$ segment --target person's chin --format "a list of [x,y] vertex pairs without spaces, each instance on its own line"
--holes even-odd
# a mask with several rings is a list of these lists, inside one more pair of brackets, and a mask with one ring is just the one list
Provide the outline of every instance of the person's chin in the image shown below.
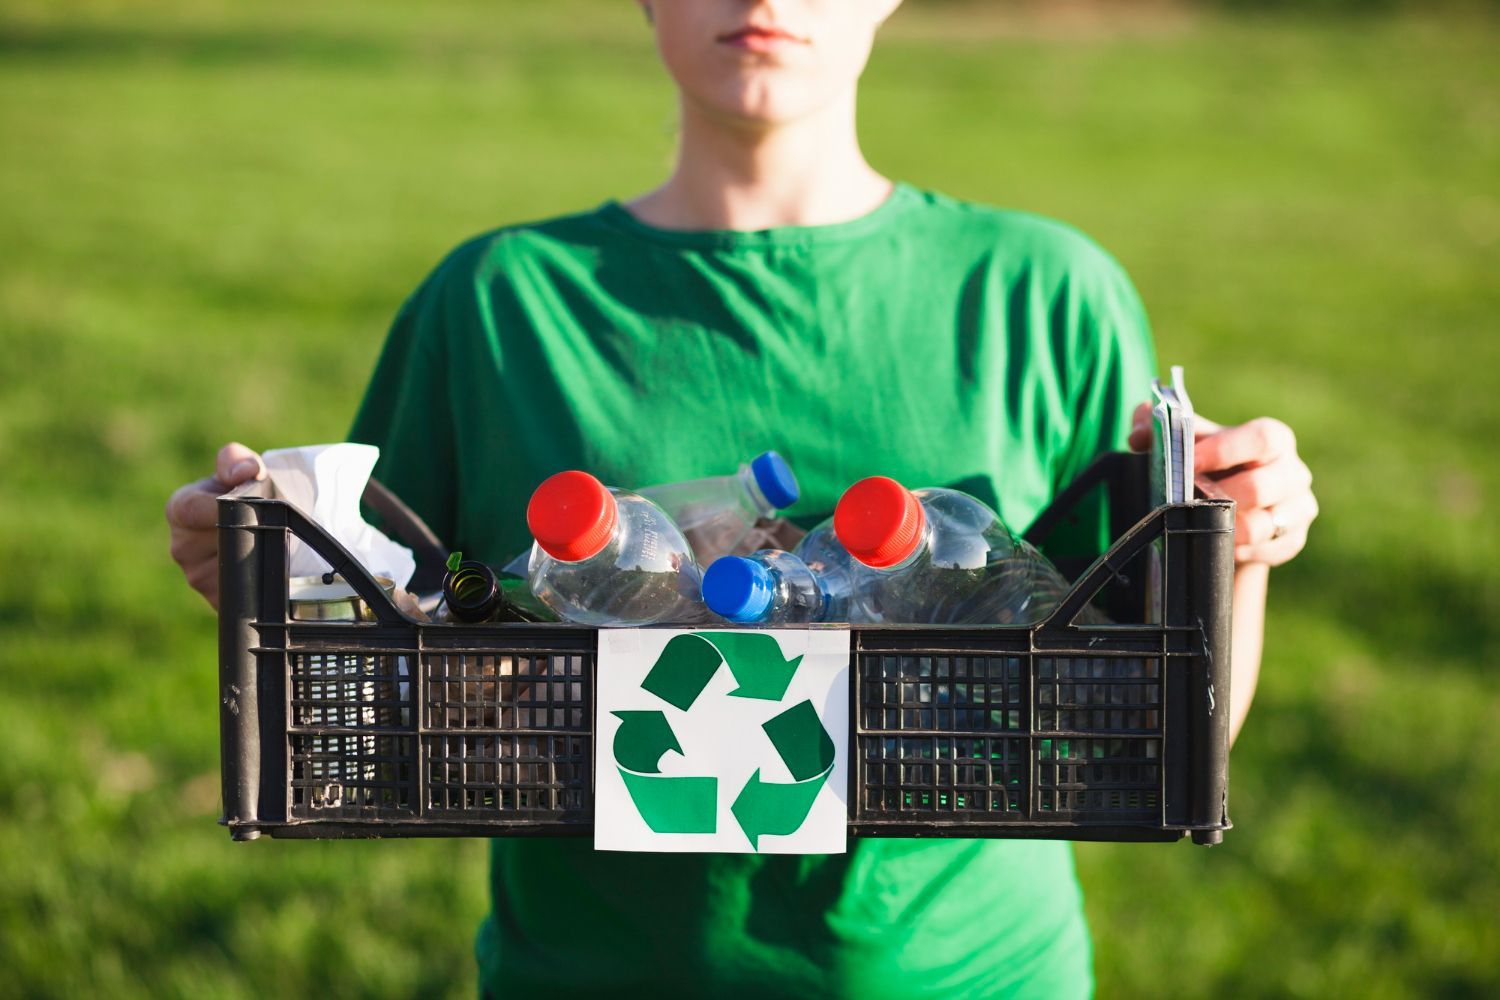
[[721,94],[711,103],[722,115],[752,125],[771,127],[788,124],[806,116],[816,104],[804,94],[787,88],[768,87],[752,81],[746,85]]

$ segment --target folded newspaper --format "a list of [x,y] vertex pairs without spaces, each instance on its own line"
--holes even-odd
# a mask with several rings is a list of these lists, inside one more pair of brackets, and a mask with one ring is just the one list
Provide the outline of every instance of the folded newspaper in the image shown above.
[[1151,480],[1154,505],[1188,502],[1194,498],[1194,409],[1185,387],[1183,367],[1174,365],[1171,369],[1171,383],[1164,385],[1159,378],[1152,382],[1154,426],[1154,440],[1151,464]]

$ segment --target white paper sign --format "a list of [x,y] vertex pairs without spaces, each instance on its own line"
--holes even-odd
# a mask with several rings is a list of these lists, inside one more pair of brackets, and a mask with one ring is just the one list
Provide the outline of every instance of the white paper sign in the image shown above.
[[849,632],[845,630],[600,630],[599,640],[595,767],[595,848],[600,850],[805,854],[846,851],[848,767]]

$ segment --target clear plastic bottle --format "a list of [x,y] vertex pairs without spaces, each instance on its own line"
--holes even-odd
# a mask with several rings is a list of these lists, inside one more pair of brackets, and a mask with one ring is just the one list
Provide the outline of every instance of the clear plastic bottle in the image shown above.
[[[746,555],[764,548],[791,547],[801,535],[801,530],[777,516],[777,511],[795,503],[799,496],[799,485],[787,462],[772,450],[741,466],[736,474],[653,486],[635,491],[665,510],[690,542],[700,568],[705,569],[723,555]],[[531,554],[530,548],[514,557],[502,571],[525,577]]]
[[[1056,609],[1071,586],[1045,556],[1023,539],[1017,539],[1018,555],[993,565],[990,577],[963,612],[965,622],[1001,625],[1034,623],[1043,619]],[[1107,620],[1086,606],[1075,620],[1080,624],[1102,624]]]
[[977,624],[1013,624],[1038,621],[1052,610],[1069,585],[1035,548],[1014,536],[991,508],[970,495],[946,488],[907,489],[888,477],[870,477],[851,486],[839,501],[833,521],[835,533],[853,558],[855,600],[871,621],[889,623]]
[[634,626],[661,623],[699,624],[711,618],[701,599],[701,574],[687,540],[663,510],[637,493],[608,488],[586,472],[568,471],[552,476],[537,488],[527,508],[527,522],[535,540],[528,566],[528,581],[533,594],[566,620],[582,624]]
[[837,537],[831,516],[806,533],[792,551],[819,579],[826,591],[845,606],[841,612],[825,620],[858,623],[869,621],[854,598],[854,560]]
[[847,573],[833,580],[825,580],[795,554],[767,548],[747,556],[724,556],[714,562],[704,574],[703,589],[705,604],[714,612],[732,622],[772,625],[849,620],[850,596]]
[[723,555],[745,555],[770,546],[780,523],[777,512],[794,504],[800,495],[797,481],[787,462],[774,451],[766,451],[747,463],[743,463],[735,474],[652,486],[638,492],[661,507],[685,534],[701,567],[707,567]]

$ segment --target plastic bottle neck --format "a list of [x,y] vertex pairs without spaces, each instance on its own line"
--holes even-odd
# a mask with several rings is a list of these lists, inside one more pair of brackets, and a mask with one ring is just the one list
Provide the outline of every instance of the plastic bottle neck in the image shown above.
[[877,573],[886,574],[893,574],[902,572],[910,568],[927,555],[931,549],[932,526],[931,519],[925,517],[914,547],[908,556],[900,561],[887,566],[880,567],[862,564],[865,568]]
[[581,559],[575,560],[563,560],[551,555],[552,560],[575,566],[580,566],[595,563],[610,565],[618,562],[623,543],[623,539],[626,529],[625,519],[621,517],[615,524],[603,546],[594,553]]
[[754,512],[761,518],[774,518],[777,514],[777,509],[767,498],[760,486],[750,465],[746,463],[741,465],[736,476],[739,485]]
[[580,562],[595,554],[606,545],[618,528],[620,517],[616,491],[607,488],[593,476],[579,470],[568,470],[549,477],[536,488],[527,507],[527,524],[537,542],[548,554],[561,561]]

